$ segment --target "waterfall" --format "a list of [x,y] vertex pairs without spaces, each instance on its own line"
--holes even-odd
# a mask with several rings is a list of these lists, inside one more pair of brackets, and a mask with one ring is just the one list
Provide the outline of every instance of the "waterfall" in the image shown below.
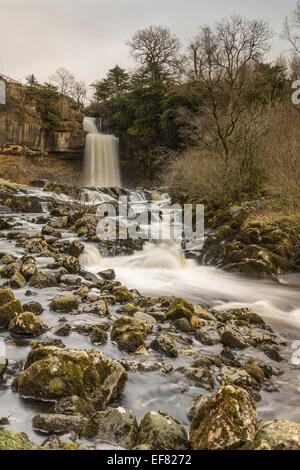
[[97,128],[95,118],[86,118],[84,120],[84,130],[89,133],[86,137],[84,163],[84,185],[91,187],[121,187],[121,182],[119,160],[119,139],[113,135],[108,135],[100,133]]

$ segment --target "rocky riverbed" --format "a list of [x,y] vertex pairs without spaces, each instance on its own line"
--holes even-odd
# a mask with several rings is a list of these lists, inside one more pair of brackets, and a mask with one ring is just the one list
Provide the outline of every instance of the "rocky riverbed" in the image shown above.
[[[0,274],[0,449],[152,449],[180,450],[193,449],[300,449],[300,378],[294,341],[299,339],[299,277],[284,277],[270,281],[247,280],[207,268],[198,282],[199,268],[194,261],[187,262],[182,251],[159,246],[150,247],[141,240],[100,241],[95,230],[99,220],[95,208],[107,201],[114,203],[120,194],[128,196],[133,209],[146,207],[149,202],[165,207],[170,203],[164,193],[118,190],[91,191],[48,184],[43,189],[18,186],[2,181],[0,186]],[[186,285],[184,277],[192,268],[194,284]],[[206,286],[205,282],[213,272],[217,286]],[[246,283],[249,291],[243,297],[239,292]],[[226,283],[230,278],[232,287],[225,292]]]

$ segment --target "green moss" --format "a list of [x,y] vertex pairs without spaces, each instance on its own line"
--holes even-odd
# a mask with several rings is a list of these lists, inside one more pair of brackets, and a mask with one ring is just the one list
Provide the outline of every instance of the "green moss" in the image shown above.
[[37,450],[40,448],[39,447],[30,442],[26,434],[23,433],[17,434],[8,431],[2,430],[0,428],[0,450]]

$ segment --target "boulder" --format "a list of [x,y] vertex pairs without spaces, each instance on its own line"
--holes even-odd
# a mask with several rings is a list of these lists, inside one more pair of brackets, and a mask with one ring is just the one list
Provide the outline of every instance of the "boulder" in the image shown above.
[[175,344],[173,340],[167,335],[160,335],[154,339],[150,344],[150,348],[159,353],[168,357],[178,358],[178,352]]
[[212,373],[208,370],[200,367],[182,367],[178,369],[177,370],[177,371],[183,374],[188,379],[197,387],[201,387],[209,391],[213,389],[214,385],[214,381]]
[[231,385],[221,386],[214,395],[206,400],[199,408],[191,424],[190,433],[191,446],[193,450],[223,450],[238,449],[246,443],[253,440],[256,434],[257,422],[257,415],[253,401],[247,391],[242,388]]
[[96,314],[102,317],[106,316],[108,311],[107,308],[106,302],[103,300],[99,300],[89,303],[84,307],[83,312],[86,313],[91,313]]
[[20,272],[22,275],[27,281],[33,276],[37,269],[35,259],[31,256],[26,255],[21,258],[20,263]]
[[38,270],[30,277],[30,281],[29,283],[31,287],[40,288],[40,289],[45,288],[57,287],[58,283],[56,277],[47,271],[43,270]]
[[15,299],[14,295],[12,291],[8,289],[1,289],[0,292],[0,307],[1,307],[6,304],[14,300]]
[[262,440],[268,444],[272,450],[300,450],[300,424],[288,421],[289,420],[276,420],[274,421],[263,421],[259,423],[258,431],[256,437],[256,441]]
[[129,450],[136,446],[138,438],[138,426],[136,418],[130,410],[119,407],[118,408],[112,409],[106,411],[96,412],[90,419],[83,429],[82,436],[88,439],[95,439],[99,442],[108,442]]
[[43,309],[42,305],[38,302],[36,302],[32,301],[25,304],[23,304],[23,309],[24,311],[34,313],[35,315],[39,315],[43,313]]
[[106,343],[108,339],[108,335],[106,331],[100,326],[96,326],[93,330],[90,336],[90,339],[91,343],[95,345],[104,344]]
[[33,417],[32,424],[34,431],[44,432],[52,434],[54,433],[59,434],[74,432],[80,435],[88,419],[83,416],[77,416],[57,414],[49,414],[39,413]]
[[10,283],[11,287],[17,289],[22,288],[25,286],[26,282],[25,278],[23,277],[21,273],[17,271],[12,277],[11,276]]
[[220,343],[221,339],[220,334],[218,328],[219,324],[217,322],[209,321],[202,320],[202,323],[200,328],[196,329],[195,334],[195,338],[203,344],[206,345],[215,345]]
[[72,328],[70,324],[66,322],[63,322],[52,328],[52,333],[55,335],[63,337],[69,336],[71,334]]
[[221,341],[224,346],[227,346],[234,349],[244,349],[248,347],[249,345],[244,338],[237,328],[230,326],[226,326],[223,332],[221,337]]
[[146,445],[149,450],[186,450],[190,448],[187,432],[184,426],[178,421],[167,413],[159,410],[155,411],[151,411],[145,415],[140,424],[138,438],[138,446]]
[[65,312],[67,313],[72,311],[73,310],[78,308],[79,304],[79,303],[75,296],[71,294],[67,294],[67,295],[55,298],[51,303],[50,306],[51,310],[55,311],[56,312]]
[[13,300],[0,307],[0,329],[7,328],[11,320],[15,318],[19,314],[23,312],[23,309],[21,304],[19,300]]
[[171,304],[169,309],[167,313],[167,320],[171,320],[172,321],[176,320],[180,318],[185,318],[189,320],[194,316],[194,306],[185,300],[183,299],[175,299]]
[[57,230],[53,227],[49,225],[45,225],[42,230],[41,232],[43,235],[47,235],[56,238],[62,238],[61,232]]
[[128,352],[134,352],[140,347],[145,345],[144,338],[145,340],[146,335],[152,331],[153,326],[147,322],[141,321],[128,316],[124,316],[118,319],[114,322],[111,334],[111,340],[116,341],[120,349],[124,349]]
[[69,397],[63,398],[57,401],[55,405],[55,413],[59,414],[68,415],[81,415],[86,417],[90,417],[96,411],[92,403],[88,403],[83,399],[75,395]]
[[12,319],[9,324],[9,331],[13,337],[35,337],[39,336],[44,333],[48,329],[46,325],[37,317],[32,313],[28,312],[24,312]]
[[18,390],[21,396],[26,397],[31,397],[38,400],[49,401],[55,401],[61,398],[68,397],[74,395],[92,402],[97,410],[102,410],[113,399],[120,395],[124,387],[127,380],[127,374],[122,365],[106,356],[98,350],[91,350],[87,351],[67,349],[62,349],[50,346],[48,347],[39,347],[31,351],[28,356],[25,365],[25,370],[18,380]]
[[116,277],[115,271],[112,269],[107,269],[109,270],[102,271],[97,274],[103,278],[101,279],[108,280],[114,280]]

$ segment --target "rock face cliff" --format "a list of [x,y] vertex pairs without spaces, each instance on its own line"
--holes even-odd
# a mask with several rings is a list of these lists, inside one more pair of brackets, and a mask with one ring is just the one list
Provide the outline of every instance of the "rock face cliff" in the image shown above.
[[57,101],[56,120],[53,120],[51,127],[47,126],[45,120],[48,115],[51,119],[52,110],[45,108],[47,105],[47,95],[44,96],[43,109],[33,92],[29,93],[30,88],[18,83],[9,81],[0,76],[6,86],[6,104],[0,106],[0,154],[5,155],[44,156],[65,158],[72,159],[83,159],[85,136],[82,123],[84,116],[77,108],[75,103],[71,98],[67,97],[63,99],[58,95]]

